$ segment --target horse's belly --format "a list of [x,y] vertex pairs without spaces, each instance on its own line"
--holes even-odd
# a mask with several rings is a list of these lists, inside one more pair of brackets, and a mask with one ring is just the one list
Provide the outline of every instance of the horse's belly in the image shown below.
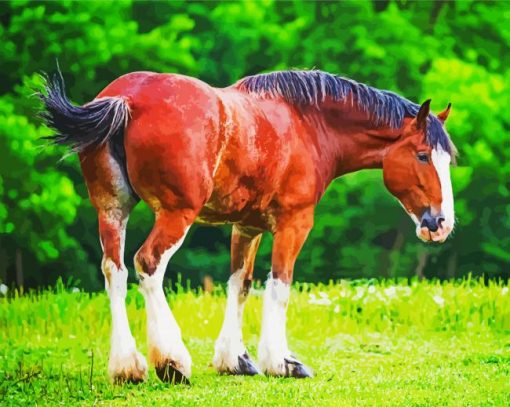
[[261,193],[257,194],[258,193],[244,185],[240,185],[232,191],[225,193],[221,193],[222,191],[215,190],[208,202],[203,207],[197,219],[197,223],[214,224],[239,223],[248,226],[261,229],[266,229],[268,224],[267,202],[270,198]]

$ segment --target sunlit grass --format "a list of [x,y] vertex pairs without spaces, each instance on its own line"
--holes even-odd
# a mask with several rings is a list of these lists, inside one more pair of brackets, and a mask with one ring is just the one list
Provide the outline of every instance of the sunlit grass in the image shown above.
[[[108,403],[149,404],[160,402],[183,404],[201,403],[213,405],[245,404],[350,405],[510,405],[510,291],[500,283],[466,280],[462,282],[381,282],[359,281],[325,285],[299,285],[294,288],[289,309],[288,333],[292,350],[317,373],[314,379],[302,381],[261,377],[226,377],[216,375],[211,365],[214,343],[221,326],[225,296],[219,287],[212,295],[182,289],[169,293],[168,298],[193,358],[192,387],[169,387],[159,382],[153,371],[145,384],[121,387],[111,385],[106,374],[109,346],[110,321],[108,299],[105,294],[89,294],[62,288],[19,296],[0,297],[0,404]],[[245,314],[244,335],[249,352],[255,356],[261,321],[261,290],[258,286],[248,301]],[[145,314],[142,296],[132,286],[127,299],[131,326],[140,350],[146,353]]]

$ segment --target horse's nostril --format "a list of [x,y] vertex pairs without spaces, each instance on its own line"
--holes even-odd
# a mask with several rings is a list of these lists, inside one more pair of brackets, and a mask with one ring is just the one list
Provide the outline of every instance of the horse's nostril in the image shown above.
[[425,227],[426,228],[431,232],[435,232],[441,227],[443,226],[440,224],[446,220],[441,212],[438,217],[432,215],[428,209],[427,211],[425,211],[422,217],[421,227]]
[[438,226],[435,222],[434,224],[429,224],[428,229],[432,232],[436,232],[438,230]]
[[424,227],[425,227],[430,230],[428,231],[434,232],[438,230],[438,223],[436,223],[436,220],[430,217],[424,216],[423,220],[422,218],[421,226]]

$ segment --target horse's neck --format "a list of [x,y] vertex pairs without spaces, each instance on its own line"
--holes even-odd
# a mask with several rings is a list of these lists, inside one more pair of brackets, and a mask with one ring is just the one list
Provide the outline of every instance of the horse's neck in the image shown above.
[[392,142],[384,138],[379,138],[362,131],[351,133],[342,131],[338,135],[341,153],[337,160],[337,177],[345,174],[355,172],[364,169],[382,168],[382,164],[385,152]]
[[338,109],[325,109],[317,112],[323,124],[323,136],[329,145],[331,150],[335,152],[334,163],[335,168],[334,177],[338,177],[342,175],[364,169],[382,168],[382,161],[387,148],[397,139],[398,131],[387,126],[375,126],[366,113],[349,109],[344,106]]

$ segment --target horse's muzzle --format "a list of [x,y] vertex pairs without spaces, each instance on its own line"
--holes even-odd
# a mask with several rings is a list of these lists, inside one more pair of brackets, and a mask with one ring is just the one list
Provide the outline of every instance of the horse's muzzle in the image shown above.
[[441,243],[445,241],[451,231],[451,228],[445,225],[444,226],[445,218],[441,211],[437,216],[433,216],[430,209],[427,209],[424,213],[422,217],[420,226],[417,230],[417,234],[420,239],[427,242],[439,242]]

